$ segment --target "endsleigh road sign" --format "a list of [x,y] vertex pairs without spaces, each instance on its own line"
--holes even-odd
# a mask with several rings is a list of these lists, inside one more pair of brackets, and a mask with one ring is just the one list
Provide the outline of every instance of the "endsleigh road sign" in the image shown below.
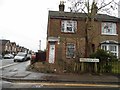
[[80,62],[99,62],[99,59],[87,58],[80,58]]
[[80,58],[81,66],[81,71],[84,72],[84,63],[89,63],[87,62],[92,63],[94,63],[94,72],[98,73],[97,72],[98,68],[97,69],[97,64],[99,61],[99,59],[91,58]]

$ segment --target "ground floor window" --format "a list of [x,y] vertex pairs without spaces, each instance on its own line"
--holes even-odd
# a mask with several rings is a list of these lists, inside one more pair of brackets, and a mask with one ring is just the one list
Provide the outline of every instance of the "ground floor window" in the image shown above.
[[67,43],[66,48],[66,57],[69,58],[74,58],[75,56],[75,44],[71,43]]
[[101,47],[101,49],[112,52],[114,55],[118,57],[118,45],[114,44],[102,44]]

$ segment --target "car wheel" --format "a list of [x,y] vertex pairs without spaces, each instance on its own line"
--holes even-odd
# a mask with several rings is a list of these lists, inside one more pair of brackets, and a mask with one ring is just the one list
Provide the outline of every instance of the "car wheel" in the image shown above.
[[16,62],[16,60],[13,61]]

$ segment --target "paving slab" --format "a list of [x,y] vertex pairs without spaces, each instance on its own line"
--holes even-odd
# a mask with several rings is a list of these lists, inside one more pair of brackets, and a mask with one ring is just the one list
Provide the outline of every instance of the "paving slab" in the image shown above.
[[14,78],[22,78],[26,77],[32,73],[29,72],[20,72],[12,76]]
[[32,73],[26,77],[24,78],[27,79],[36,79],[34,80],[38,79],[42,79],[40,78],[46,74],[38,73]]
[[17,74],[17,72],[8,72],[10,73],[2,74],[2,77],[11,77]]

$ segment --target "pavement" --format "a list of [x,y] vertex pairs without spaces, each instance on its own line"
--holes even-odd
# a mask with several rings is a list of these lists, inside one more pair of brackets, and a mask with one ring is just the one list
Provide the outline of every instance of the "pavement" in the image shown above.
[[17,81],[28,82],[63,82],[80,83],[85,84],[83,83],[88,84],[111,84],[120,85],[120,77],[118,76],[108,74],[100,75],[93,75],[88,73],[84,74],[67,74],[69,73],[61,74],[47,74],[36,72],[28,71],[24,70],[26,71],[19,72],[15,73],[17,72],[11,72],[4,75],[2,75],[2,80],[13,82]]

